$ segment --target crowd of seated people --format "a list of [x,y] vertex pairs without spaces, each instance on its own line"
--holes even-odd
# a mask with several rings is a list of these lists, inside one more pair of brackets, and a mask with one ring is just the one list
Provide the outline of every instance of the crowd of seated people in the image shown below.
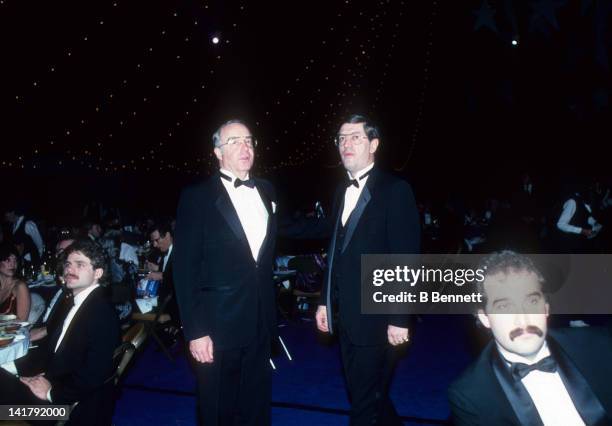
[[579,184],[573,183],[549,185],[545,190],[534,183],[529,174],[524,174],[517,188],[487,197],[477,197],[470,199],[449,196],[443,201],[424,200],[419,204],[423,229],[423,250],[430,252],[441,252],[487,253],[502,249],[510,249],[532,253],[590,253],[605,252],[610,246],[610,236],[607,227],[611,213],[609,191],[599,180]]

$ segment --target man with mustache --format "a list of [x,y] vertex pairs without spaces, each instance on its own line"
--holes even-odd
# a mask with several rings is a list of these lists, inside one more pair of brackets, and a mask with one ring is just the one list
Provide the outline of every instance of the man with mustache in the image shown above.
[[256,142],[248,127],[239,120],[231,120],[221,125],[213,135],[213,148],[221,169],[207,181],[183,190],[178,208],[173,253],[174,282],[185,339],[195,362],[200,420],[204,425],[243,425],[264,426],[270,424],[271,372],[269,365],[271,339],[276,335],[276,319],[275,292],[272,275],[276,234],[275,199],[274,189],[269,182],[251,177],[250,172],[254,161]]
[[488,344],[476,362],[465,371],[449,388],[449,398],[455,425],[612,425],[612,337],[607,329],[588,328],[548,330],[547,321],[550,309],[542,289],[544,279],[541,273],[529,258],[511,251],[502,251],[487,256],[480,267],[486,269],[484,282],[479,283],[484,303],[477,316],[485,327],[491,330],[494,340]]
[[0,368],[0,405],[38,404],[71,405],[78,402],[70,417],[70,424],[89,425],[110,425],[112,418],[112,381],[107,381],[113,374],[113,352],[120,344],[120,333],[117,315],[114,308],[109,302],[100,284],[106,270],[106,258],[102,249],[96,242],[86,239],[73,243],[65,249],[65,260],[63,264],[63,277],[67,289],[73,293],[73,304],[63,315],[59,324],[50,334],[45,344],[46,357],[40,364],[36,375],[18,378]]
[[388,394],[389,386],[397,358],[396,347],[409,342],[408,315],[365,315],[361,313],[361,254],[418,253],[420,248],[420,225],[412,189],[407,182],[384,172],[375,165],[375,155],[380,143],[379,129],[367,118],[360,115],[352,115],[341,125],[335,141],[343,165],[347,173],[347,180],[338,186],[332,216],[332,233],[321,303],[316,312],[317,327],[321,332],[338,334],[347,387],[351,402],[350,425],[401,425],[401,421]]

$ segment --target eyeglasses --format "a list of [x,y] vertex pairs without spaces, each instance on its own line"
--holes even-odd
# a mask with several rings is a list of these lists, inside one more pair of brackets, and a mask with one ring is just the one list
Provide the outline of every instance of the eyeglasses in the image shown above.
[[252,136],[246,136],[244,137],[229,137],[226,142],[217,146],[217,147],[221,147],[225,145],[232,146],[237,146],[242,143],[243,144],[247,147],[249,148],[253,148],[257,146],[257,140]]
[[344,146],[349,141],[353,146],[357,146],[361,145],[364,141],[368,139],[366,136],[358,132],[348,134],[338,134],[334,139],[334,144],[337,146]]

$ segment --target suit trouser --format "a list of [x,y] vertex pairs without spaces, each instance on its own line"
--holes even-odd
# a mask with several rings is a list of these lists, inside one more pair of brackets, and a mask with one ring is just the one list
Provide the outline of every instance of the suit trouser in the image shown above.
[[397,360],[397,354],[393,347],[387,343],[378,345],[366,346],[359,346],[352,344],[346,332],[339,326],[339,338],[345,377],[351,402],[350,419],[350,426],[373,425],[385,426],[390,425],[403,425],[389,396],[389,386]]
[[270,424],[271,380],[271,372],[269,363],[271,342],[269,334],[265,331],[259,334],[251,344],[243,348],[224,350],[214,352],[214,362],[210,364],[195,363],[195,368],[198,384],[198,400],[200,423],[206,426],[235,426],[240,425],[265,426]]

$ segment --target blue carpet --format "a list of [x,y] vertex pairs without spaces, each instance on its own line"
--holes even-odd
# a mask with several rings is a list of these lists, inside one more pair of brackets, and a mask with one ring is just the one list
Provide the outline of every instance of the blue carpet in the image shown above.
[[[313,322],[287,323],[279,331],[294,359],[290,362],[282,353],[274,359],[277,370],[273,373],[272,418],[274,425],[343,425],[348,423],[347,411],[349,406],[342,376],[338,345],[322,341],[315,331]],[[391,390],[391,396],[400,415],[407,419],[406,424],[439,424],[448,418],[449,412],[446,396],[446,390],[450,382],[464,369],[471,359],[464,330],[468,318],[457,316],[423,318],[413,330],[412,345],[399,363]],[[173,350],[176,360],[170,363],[150,340],[143,352],[138,355],[125,377],[121,394],[116,406],[114,422],[118,426],[141,425],[195,425],[195,381],[181,346],[177,345]]]

